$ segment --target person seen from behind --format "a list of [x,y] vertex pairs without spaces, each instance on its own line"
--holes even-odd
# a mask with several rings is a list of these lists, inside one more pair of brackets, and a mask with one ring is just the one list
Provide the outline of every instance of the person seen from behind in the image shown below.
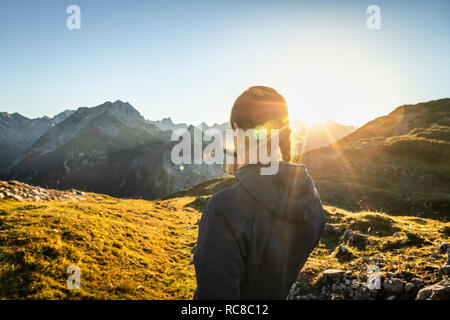
[[[256,86],[248,89],[237,98],[231,111],[230,124],[234,130],[245,130],[264,127],[278,130],[280,159],[278,170],[275,174],[267,175],[261,174],[262,163],[248,163],[247,158],[245,163],[234,165],[237,184],[216,193],[208,200],[199,224],[198,239],[194,255],[194,260],[197,282],[194,299],[286,299],[290,289],[310,254],[317,245],[325,224],[324,212],[319,195],[305,166],[291,163],[291,149],[288,107],[285,99],[274,89],[262,86]],[[270,139],[270,133],[266,139]]]

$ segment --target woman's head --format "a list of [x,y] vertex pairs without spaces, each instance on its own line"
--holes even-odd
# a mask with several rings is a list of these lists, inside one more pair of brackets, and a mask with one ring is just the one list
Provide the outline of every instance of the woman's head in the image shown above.
[[239,96],[235,102],[231,111],[230,122],[232,128],[236,129],[238,128],[246,130],[262,126],[268,129],[279,129],[279,141],[281,154],[284,161],[290,161],[291,157],[291,146],[290,139],[289,116],[287,104],[283,96],[273,89],[269,87],[261,86],[255,86],[248,89]]

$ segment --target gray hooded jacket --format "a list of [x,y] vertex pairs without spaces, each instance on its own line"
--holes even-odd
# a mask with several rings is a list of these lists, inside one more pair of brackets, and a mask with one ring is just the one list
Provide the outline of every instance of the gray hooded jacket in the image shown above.
[[217,193],[209,199],[200,221],[197,246],[194,255],[194,262],[197,280],[197,287],[193,299],[286,299],[289,290],[314,247],[318,244],[325,222],[324,213],[319,195],[309,174],[304,166],[281,162],[278,173],[274,175],[261,175],[259,165],[247,165],[239,169],[236,174],[239,183]]

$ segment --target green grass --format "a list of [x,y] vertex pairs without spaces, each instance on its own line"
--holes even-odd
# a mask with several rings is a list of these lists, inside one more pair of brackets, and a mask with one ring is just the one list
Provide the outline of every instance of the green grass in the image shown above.
[[418,157],[430,163],[440,163],[447,164],[449,166],[447,161],[450,160],[450,127],[446,126],[438,126],[425,129],[419,128],[414,129],[409,133],[405,135],[390,137],[386,139],[386,147],[388,152],[405,156],[411,156]]

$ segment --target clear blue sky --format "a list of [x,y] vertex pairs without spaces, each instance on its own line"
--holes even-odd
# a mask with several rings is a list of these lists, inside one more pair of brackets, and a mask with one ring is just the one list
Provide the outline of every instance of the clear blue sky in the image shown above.
[[[226,121],[235,98],[250,85],[270,85],[286,96],[293,118],[330,118],[343,123],[360,125],[377,116],[387,113],[398,105],[450,97],[450,0],[404,1],[250,1],[242,0],[213,1],[146,1],[58,0],[50,1],[0,0],[0,111],[17,112],[29,117],[52,116],[61,111],[119,99],[129,102],[147,118],[154,119],[170,116],[175,120],[197,124],[202,121],[209,123]],[[81,7],[81,30],[67,30],[66,25],[66,9],[71,3]],[[366,9],[372,3],[381,8],[381,30],[368,30],[366,26]]]

